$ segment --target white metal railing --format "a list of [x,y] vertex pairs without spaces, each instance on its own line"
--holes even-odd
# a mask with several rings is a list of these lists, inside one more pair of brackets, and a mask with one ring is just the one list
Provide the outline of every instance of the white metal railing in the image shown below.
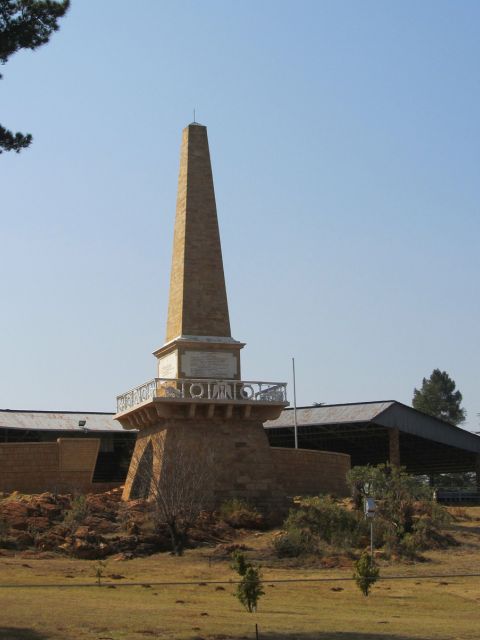
[[287,403],[286,383],[209,379],[181,379],[155,378],[117,397],[117,413],[123,412],[144,402],[157,398],[177,400],[192,400],[203,402],[222,400],[240,402]]

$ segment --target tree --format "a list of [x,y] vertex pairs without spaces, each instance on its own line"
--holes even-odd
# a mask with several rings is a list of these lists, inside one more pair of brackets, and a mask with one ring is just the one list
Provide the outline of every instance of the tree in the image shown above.
[[236,570],[241,577],[241,579],[234,594],[243,606],[251,613],[257,611],[258,600],[264,593],[262,586],[261,576],[259,568],[248,562],[243,553],[236,551],[233,555],[233,561],[232,568]]
[[140,456],[135,452],[130,465],[135,477],[132,495],[137,498],[149,499],[153,508],[155,525],[159,527],[166,526],[170,535],[172,550],[175,555],[181,556],[188,541],[188,534],[201,512],[211,504],[213,456],[210,450],[200,444],[193,449],[190,441],[185,435],[181,427],[176,427],[168,431],[164,431],[152,437]]
[[376,519],[382,519],[391,526],[397,538],[401,539],[405,534],[412,531],[414,522],[413,518],[415,502],[419,500],[430,500],[429,488],[422,484],[414,477],[405,472],[405,468],[387,464],[381,464],[376,466],[355,466],[347,474],[347,481],[350,485],[352,490],[359,492],[362,497],[375,497],[377,507]]
[[[53,0],[0,0],[0,64],[4,64],[8,61],[9,57],[21,49],[29,49],[33,50],[48,42],[52,33],[58,30],[58,20],[65,15],[70,5],[70,0],[62,0],[58,2]],[[4,151],[12,151],[19,152],[30,145],[32,138],[31,134],[14,133],[0,125],[0,154]]]
[[354,577],[357,584],[364,596],[368,596],[371,589],[374,584],[378,579],[379,573],[379,569],[371,563],[371,560],[367,552],[363,552],[359,560],[355,562],[355,568]]
[[383,464],[375,466],[355,466],[347,473],[347,481],[353,490],[359,491],[362,498],[373,497],[376,503],[374,523],[376,546],[384,546],[387,555],[394,554],[411,558],[418,558],[418,552],[440,542],[450,545],[451,537],[440,532],[449,519],[448,512],[432,500],[431,488],[417,478],[406,473],[405,468],[394,465]]
[[455,390],[456,384],[445,371],[434,369],[429,379],[423,378],[421,390],[415,388],[412,403],[414,408],[427,414],[451,423],[455,425],[462,423],[465,419],[465,409],[460,406],[462,401],[462,395],[459,390]]

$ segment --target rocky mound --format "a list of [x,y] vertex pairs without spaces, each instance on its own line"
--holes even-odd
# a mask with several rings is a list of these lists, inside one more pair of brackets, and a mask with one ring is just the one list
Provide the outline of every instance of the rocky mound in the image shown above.
[[[155,526],[151,505],[145,500],[133,500],[126,503],[121,500],[122,489],[114,489],[103,493],[83,495],[44,493],[36,495],[26,495],[15,492],[0,499],[0,548],[37,553],[54,552],[84,559],[100,559],[114,555],[127,559],[135,556],[148,555],[161,551],[169,551],[171,547],[167,527]],[[213,545],[230,541],[237,535],[240,522],[229,522],[218,514],[202,512],[195,526],[189,533],[189,546],[204,544]],[[258,524],[262,517],[257,515],[254,525]]]
[[86,496],[63,495],[48,493],[33,495],[12,494],[0,501],[0,544],[6,548],[21,549],[34,549],[39,552],[50,551],[60,552],[80,558],[89,559],[103,558],[113,554],[124,554],[126,558],[135,555],[145,555],[170,548],[166,531],[153,531],[150,509],[147,503],[139,500],[126,503],[121,501],[121,489],[115,489],[101,494],[90,494]]

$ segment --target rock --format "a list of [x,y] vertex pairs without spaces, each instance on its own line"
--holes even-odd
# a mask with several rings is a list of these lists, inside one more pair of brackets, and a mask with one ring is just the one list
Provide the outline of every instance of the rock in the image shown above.
[[7,521],[11,528],[19,530],[28,530],[28,517],[36,511],[28,505],[19,501],[10,500],[0,506],[0,517]]
[[71,548],[71,552],[74,557],[82,559],[100,559],[106,557],[110,550],[109,545],[103,542],[98,544],[92,543],[82,539],[76,539]]
[[116,532],[119,528],[117,523],[111,521],[98,516],[90,515],[84,519],[83,524],[98,533],[103,534],[107,534]]
[[52,522],[58,519],[62,516],[63,512],[62,506],[60,505],[48,503],[42,503],[38,505],[40,513],[46,517]]
[[33,536],[27,532],[22,531],[15,534],[13,538],[14,543],[17,549],[26,549],[33,545],[34,541]]
[[32,516],[26,519],[27,525],[27,529],[34,535],[39,532],[43,532],[50,528],[51,523],[48,518],[44,516]]
[[109,542],[114,553],[120,553],[132,551],[137,547],[138,543],[138,536],[125,536],[123,537],[117,537],[111,538]]
[[115,562],[130,560],[134,559],[134,554],[130,552],[125,552],[127,553],[118,553],[113,556],[109,559]]
[[64,542],[64,537],[55,533],[55,532],[51,530],[46,532],[36,540],[36,546],[39,550],[44,551],[53,551],[59,549]]

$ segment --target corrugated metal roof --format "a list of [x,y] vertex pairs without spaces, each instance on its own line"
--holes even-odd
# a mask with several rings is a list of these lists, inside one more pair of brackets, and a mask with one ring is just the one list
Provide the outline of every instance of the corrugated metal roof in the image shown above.
[[[348,404],[328,405],[301,408],[297,409],[297,425],[315,424],[319,425],[324,424],[336,424],[358,422],[368,422],[393,405],[394,401]],[[293,409],[288,409],[283,411],[279,418],[275,420],[269,421],[264,425],[266,428],[289,427],[293,426]]]
[[[310,426],[335,425],[361,423],[371,423],[391,429],[398,429],[402,432],[469,451],[480,453],[480,440],[479,436],[456,426],[423,413],[413,408],[396,401],[381,401],[375,402],[329,405],[297,408],[297,426]],[[293,409],[285,409],[278,419],[268,422],[264,425],[266,429],[293,427]]]
[[[0,410],[0,428],[31,430],[64,431],[76,431],[85,433],[85,431],[100,432],[120,432],[125,431],[117,421],[113,419],[113,413],[74,412],[5,410]],[[79,421],[86,420],[85,428],[79,426]]]

